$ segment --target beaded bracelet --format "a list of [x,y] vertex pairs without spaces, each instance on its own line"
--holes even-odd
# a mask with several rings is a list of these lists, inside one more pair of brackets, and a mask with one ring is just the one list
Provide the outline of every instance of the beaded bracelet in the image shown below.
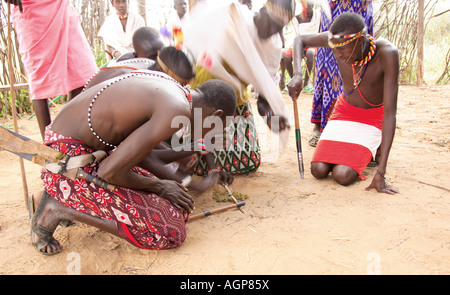
[[208,175],[210,175],[217,172],[221,172],[222,169],[218,167],[210,170],[208,170]]
[[377,168],[377,172],[386,180],[386,178]]
[[386,179],[385,175],[383,175],[377,168],[377,173],[381,175],[383,177],[385,186],[387,187],[388,186],[387,177]]

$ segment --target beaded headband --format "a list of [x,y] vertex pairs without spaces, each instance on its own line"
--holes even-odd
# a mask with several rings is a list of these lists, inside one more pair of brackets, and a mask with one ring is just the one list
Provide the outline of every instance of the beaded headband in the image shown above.
[[[335,35],[328,31],[328,43],[331,48],[340,47],[344,46],[350,43],[359,37],[365,34],[366,32],[366,27],[364,27],[360,32],[351,34],[343,35]],[[333,43],[332,44],[331,39],[349,39],[341,43]]]
[[161,60],[159,56],[157,56],[157,61],[158,63],[161,67],[163,71],[174,79],[179,83],[184,86],[188,84],[189,84],[190,80],[182,78],[175,73]]
[[266,6],[265,4],[269,17],[273,20],[279,25],[284,27],[285,26],[289,23],[294,16],[295,6],[295,1],[291,1],[290,6],[289,8],[285,7],[284,7],[275,1],[268,0],[266,4]]

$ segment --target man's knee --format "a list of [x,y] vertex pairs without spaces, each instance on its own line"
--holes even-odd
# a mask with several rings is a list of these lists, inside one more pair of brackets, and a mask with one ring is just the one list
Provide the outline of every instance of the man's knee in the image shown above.
[[341,165],[337,165],[333,168],[332,175],[333,179],[338,183],[344,186],[347,186],[353,183],[358,177],[358,173],[350,167]]
[[311,163],[311,173],[314,177],[318,179],[322,179],[327,177],[330,171],[330,164],[326,163],[315,162]]
[[306,56],[307,59],[311,59],[312,61],[314,59],[315,51],[313,48],[309,48],[306,52],[305,56]]

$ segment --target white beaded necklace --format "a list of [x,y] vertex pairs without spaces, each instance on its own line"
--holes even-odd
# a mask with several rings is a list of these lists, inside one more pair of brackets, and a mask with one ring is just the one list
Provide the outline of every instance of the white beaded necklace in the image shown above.
[[106,89],[113,84],[125,79],[136,76],[146,76],[162,78],[176,83],[176,84],[185,94],[187,99],[191,104],[192,100],[190,93],[188,89],[184,87],[175,80],[168,76],[165,76],[159,73],[153,72],[134,72],[130,73],[124,74],[112,80],[107,84],[95,95],[90,104],[88,110],[88,124],[90,129],[93,134],[101,143],[114,149],[118,147],[113,144],[107,142],[102,139],[94,130],[92,126],[91,117],[91,113],[92,107],[94,103],[100,94]]

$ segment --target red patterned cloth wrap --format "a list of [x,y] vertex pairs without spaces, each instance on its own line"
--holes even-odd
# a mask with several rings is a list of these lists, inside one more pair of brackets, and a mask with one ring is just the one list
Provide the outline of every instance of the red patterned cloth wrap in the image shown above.
[[376,152],[381,143],[381,136],[384,113],[384,107],[380,107],[368,109],[359,108],[349,104],[342,94],[338,99],[331,117],[321,136],[312,158],[312,162],[321,162],[347,166],[352,168],[359,174],[361,179],[367,179],[362,173],[372,158],[375,158]]
[[[137,247],[150,250],[159,249],[169,249],[179,247],[184,241],[186,237],[186,223],[188,215],[179,211],[168,201],[152,193],[134,190],[117,186],[114,191],[102,188],[94,184],[81,179],[73,180],[61,175],[52,173],[46,169],[43,169],[41,175],[44,185],[44,189],[52,196],[62,204],[78,211],[103,219],[116,221],[120,235],[127,241]],[[62,136],[52,131],[47,127],[45,135],[44,144],[56,150],[71,156],[84,155],[95,151],[82,142],[69,137]],[[99,165],[97,161],[84,167],[85,171],[95,176]],[[132,170],[142,176],[156,178],[152,174],[141,168],[136,167]]]

